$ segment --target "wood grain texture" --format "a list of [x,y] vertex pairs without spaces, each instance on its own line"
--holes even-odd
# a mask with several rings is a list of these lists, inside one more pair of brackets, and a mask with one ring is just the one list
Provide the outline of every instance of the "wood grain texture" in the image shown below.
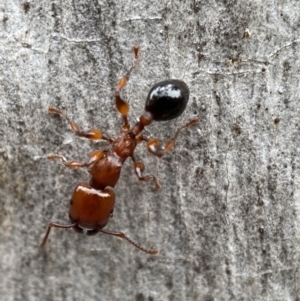
[[[132,300],[140,301],[177,300],[300,300],[299,261],[300,257],[300,147],[299,128],[300,124],[299,79],[300,24],[299,1],[225,1],[136,0],[132,1],[54,1],[36,0],[27,2],[0,0],[0,118],[0,295],[2,300],[56,300]],[[83,129],[98,127],[105,135],[116,136],[123,122],[115,110],[112,92],[117,81],[126,71],[132,60],[131,46],[140,45],[140,60],[123,94],[130,104],[129,119],[134,123],[142,112],[148,91],[155,82],[170,78],[184,79],[190,89],[190,101],[184,114],[174,121],[153,124],[144,134],[167,141],[180,125],[194,116],[200,117],[200,124],[186,130],[180,137],[173,152],[159,160],[148,154],[145,147],[140,146],[136,156],[146,164],[146,171],[158,176],[163,189],[156,191],[151,183],[139,183],[128,160],[116,189],[116,204],[114,216],[105,229],[123,232],[146,247],[161,249],[158,257],[146,256],[121,239],[102,235],[88,237],[71,231],[54,229],[44,250],[37,249],[49,222],[67,223],[69,199],[78,181],[88,181],[90,175],[84,170],[68,170],[58,162],[49,162],[45,158],[48,153],[59,153],[71,160],[85,161],[91,151],[107,146],[104,142],[92,142],[74,137],[65,120],[46,113],[49,105],[65,110]]]

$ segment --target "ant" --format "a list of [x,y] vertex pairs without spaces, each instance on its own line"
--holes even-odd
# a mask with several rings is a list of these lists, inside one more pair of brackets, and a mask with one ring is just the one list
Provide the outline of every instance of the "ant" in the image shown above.
[[73,132],[78,136],[93,140],[97,140],[101,139],[110,143],[111,149],[97,150],[91,153],[87,162],[83,163],[75,161],[68,161],[64,156],[57,154],[52,154],[47,156],[48,160],[59,159],[67,168],[88,168],[91,178],[89,183],[79,183],[75,188],[70,203],[69,216],[71,223],[67,225],[58,224],[51,222],[48,226],[45,236],[40,246],[42,248],[44,247],[52,228],[56,228],[67,229],[72,228],[77,232],[82,233],[84,228],[88,229],[86,235],[94,235],[100,232],[110,235],[119,237],[126,240],[140,250],[148,254],[156,255],[160,252],[155,249],[146,249],[130,239],[123,232],[110,232],[103,229],[113,215],[115,200],[115,194],[113,189],[118,181],[122,167],[128,156],[132,159],[135,173],[139,180],[144,182],[153,181],[155,185],[156,189],[160,188],[157,178],[153,175],[143,175],[145,168],[143,163],[136,160],[134,153],[136,146],[143,141],[147,143],[147,148],[149,152],[158,157],[162,157],[172,149],[179,134],[183,129],[198,123],[198,119],[194,118],[180,127],[176,132],[173,138],[168,141],[163,148],[157,138],[148,138],[140,134],[146,126],[148,126],[154,121],[164,121],[173,119],[182,114],[187,104],[189,97],[189,90],[186,84],[182,81],[173,79],[160,82],[154,85],[151,89],[146,100],[145,111],[140,117],[138,122],[131,128],[127,116],[129,109],[129,104],[120,95],[121,90],[125,87],[129,79],[130,75],[137,63],[139,51],[139,46],[133,46],[134,59],[130,68],[127,72],[117,83],[114,93],[116,108],[123,118],[123,126],[118,137],[112,138],[103,135],[100,130],[93,128],[86,131],[81,131],[76,123],[69,118],[65,113],[58,109],[53,107],[48,107],[48,112],[62,116],[68,121]]

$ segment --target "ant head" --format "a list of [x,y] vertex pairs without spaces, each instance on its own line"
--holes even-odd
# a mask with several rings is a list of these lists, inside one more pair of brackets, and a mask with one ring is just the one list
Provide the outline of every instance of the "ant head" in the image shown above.
[[177,117],[182,114],[186,107],[189,97],[189,90],[187,86],[183,81],[177,80],[165,80],[154,85],[151,89],[148,95],[146,100],[145,111],[151,113],[153,120],[160,121],[164,121],[173,119]]

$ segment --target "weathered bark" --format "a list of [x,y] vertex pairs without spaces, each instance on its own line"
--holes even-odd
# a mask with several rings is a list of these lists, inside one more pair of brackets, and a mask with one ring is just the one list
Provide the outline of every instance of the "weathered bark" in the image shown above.
[[[2,300],[231,300],[298,300],[300,296],[299,266],[300,252],[300,208],[299,69],[300,1],[179,1],[36,1],[27,2],[0,0],[0,170],[0,295]],[[200,124],[185,131],[180,137],[173,152],[159,160],[148,154],[144,146],[139,147],[136,156],[145,163],[147,172],[159,176],[162,189],[156,192],[152,183],[140,183],[134,174],[131,162],[127,161],[115,190],[117,197],[114,217],[107,226],[108,230],[122,231],[146,247],[157,247],[162,251],[158,257],[147,256],[122,240],[101,234],[91,238],[74,232],[54,229],[44,251],[38,248],[49,221],[68,223],[68,207],[73,188],[79,181],[88,181],[90,175],[84,170],[69,170],[57,162],[47,162],[45,156],[50,153],[60,153],[73,160],[85,161],[91,151],[106,146],[104,142],[92,142],[74,137],[65,120],[46,113],[49,105],[57,106],[67,112],[84,129],[96,126],[109,136],[117,136],[122,120],[115,110],[112,92],[117,81],[126,71],[132,60],[131,46],[140,45],[140,59],[123,94],[130,104],[130,121],[134,123],[142,112],[147,92],[154,83],[169,78],[183,79],[190,87],[190,101],[184,114],[174,121],[153,124],[144,134],[167,141],[179,125],[194,116],[200,117]]]

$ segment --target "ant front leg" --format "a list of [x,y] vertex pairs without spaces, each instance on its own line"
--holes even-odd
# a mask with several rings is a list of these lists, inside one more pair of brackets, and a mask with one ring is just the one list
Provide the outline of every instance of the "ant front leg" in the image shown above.
[[166,147],[162,147],[160,142],[158,139],[154,138],[147,138],[142,136],[140,139],[147,141],[147,147],[148,151],[158,157],[161,157],[167,153],[173,148],[177,138],[178,138],[179,133],[184,129],[199,122],[199,118],[193,118],[188,122],[180,127],[176,132],[173,138],[168,141],[165,146]]
[[80,131],[78,125],[68,117],[65,113],[58,109],[53,107],[49,107],[48,110],[49,113],[55,114],[59,115],[63,117],[68,121],[70,125],[72,130],[77,136],[82,137],[93,140],[98,140],[102,139],[111,142],[113,142],[113,139],[105,136],[101,133],[101,131],[95,128],[85,131]]
[[137,63],[138,57],[139,47],[134,45],[133,49],[134,53],[134,60],[131,67],[130,68],[127,72],[118,82],[115,88],[115,92],[114,92],[116,107],[117,111],[122,115],[124,124],[123,123],[122,132],[129,131],[130,127],[127,116],[129,110],[129,106],[128,102],[121,98],[120,94],[121,90],[125,87],[129,79],[131,73],[135,67]]
[[143,171],[144,173],[145,168],[144,164],[142,162],[138,161],[135,160],[134,156],[131,157],[134,163],[134,167],[135,173],[140,181],[148,182],[149,181],[153,180],[155,184],[155,188],[158,189],[162,187],[160,185],[157,178],[153,175],[149,175],[143,176]]
[[65,166],[69,168],[79,168],[88,167],[90,166],[101,159],[105,154],[108,151],[102,150],[96,150],[98,151],[94,151],[90,156],[90,157],[89,161],[85,163],[81,163],[76,161],[67,161],[67,160],[64,156],[57,154],[52,154],[47,156],[48,161],[49,160],[60,159]]

